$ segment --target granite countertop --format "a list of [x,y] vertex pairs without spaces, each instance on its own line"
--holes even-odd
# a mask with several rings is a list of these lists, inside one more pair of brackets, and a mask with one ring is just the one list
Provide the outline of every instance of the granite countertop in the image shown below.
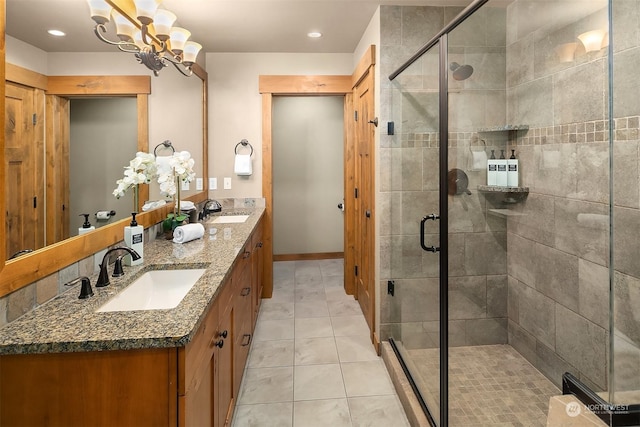
[[[48,353],[178,347],[186,345],[192,338],[217,294],[220,286],[231,272],[236,256],[247,240],[264,212],[264,208],[251,208],[221,213],[250,214],[245,223],[213,224],[211,216],[203,222],[205,233],[203,238],[183,244],[175,244],[171,240],[157,239],[144,246],[144,263],[139,266],[124,266],[125,275],[119,278],[110,277],[110,286],[95,288],[97,273],[90,278],[94,294],[90,299],[78,300],[80,285],[74,286],[69,290],[0,329],[0,354]],[[205,273],[190,290],[178,306],[172,309],[118,312],[94,312],[112,297],[145,272],[152,269],[205,268]],[[212,227],[218,230],[214,235],[209,234]],[[110,275],[113,268],[112,264],[109,268]]]

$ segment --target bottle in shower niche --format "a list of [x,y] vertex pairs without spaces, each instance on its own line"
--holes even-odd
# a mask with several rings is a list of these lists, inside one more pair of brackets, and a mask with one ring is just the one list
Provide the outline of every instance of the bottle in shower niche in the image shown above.
[[497,174],[496,185],[499,186],[505,187],[508,185],[507,180],[507,160],[504,154],[504,150],[501,150],[500,158],[496,160],[497,164]]
[[519,178],[518,180],[519,173],[519,169],[518,160],[515,156],[515,150],[511,150],[512,153],[510,157],[507,161],[507,185],[510,187],[518,187],[519,183]]
[[487,161],[487,186],[497,186],[497,160],[495,157],[495,150],[491,150],[491,154],[489,159]]

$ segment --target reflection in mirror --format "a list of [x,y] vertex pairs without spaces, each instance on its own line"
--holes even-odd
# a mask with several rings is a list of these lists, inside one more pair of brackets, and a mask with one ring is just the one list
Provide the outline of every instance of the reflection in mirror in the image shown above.
[[70,125],[69,214],[68,222],[69,237],[77,235],[88,230],[82,228],[85,221],[82,214],[87,214],[91,226],[98,228],[120,219],[129,217],[134,208],[133,198],[130,194],[118,199],[113,196],[116,180],[123,178],[123,169],[135,155],[137,148],[137,111],[136,98],[128,97],[108,97],[104,98],[79,98],[70,100]]

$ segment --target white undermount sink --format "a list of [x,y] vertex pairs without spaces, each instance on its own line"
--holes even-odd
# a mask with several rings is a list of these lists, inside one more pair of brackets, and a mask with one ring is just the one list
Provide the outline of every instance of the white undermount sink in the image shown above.
[[206,269],[180,269],[178,270],[153,270],[146,272],[128,286],[113,297],[96,311],[101,312],[148,310],[175,308],[204,273]]
[[220,215],[222,216],[217,216],[212,220],[209,222],[214,223],[244,223],[249,217],[249,215]]

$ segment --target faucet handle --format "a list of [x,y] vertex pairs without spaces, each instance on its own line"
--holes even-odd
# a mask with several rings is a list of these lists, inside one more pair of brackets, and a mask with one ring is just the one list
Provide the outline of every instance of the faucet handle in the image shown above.
[[115,277],[120,277],[124,275],[123,264],[122,266],[122,261],[125,255],[121,255],[116,258],[116,260],[114,264],[114,270],[112,276]]
[[80,294],[78,298],[80,299],[84,299],[88,298],[94,294],[91,285],[90,280],[87,276],[83,276],[69,282],[64,285],[67,286],[73,286],[81,282],[81,289]]

